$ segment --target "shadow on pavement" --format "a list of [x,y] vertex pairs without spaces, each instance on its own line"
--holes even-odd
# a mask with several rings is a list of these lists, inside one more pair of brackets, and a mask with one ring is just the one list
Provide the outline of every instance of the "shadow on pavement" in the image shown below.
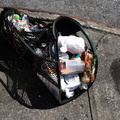
[[0,71],[4,73],[5,74],[7,78],[7,82],[5,83],[3,79],[0,79],[0,81],[12,98],[16,100],[21,104],[29,108],[38,109],[48,109],[53,108],[59,106],[59,103],[39,79],[38,77],[37,79],[36,73],[32,68],[26,61],[21,60],[6,40],[4,40],[0,35]]
[[118,59],[114,59],[110,67],[110,69],[111,75],[115,83],[115,87],[116,85],[115,89],[120,93],[120,73],[117,71],[120,71],[120,58],[116,58]]

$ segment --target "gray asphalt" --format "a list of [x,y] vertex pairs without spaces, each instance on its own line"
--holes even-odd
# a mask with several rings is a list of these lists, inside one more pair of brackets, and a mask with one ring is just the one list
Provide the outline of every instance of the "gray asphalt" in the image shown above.
[[107,24],[118,27],[120,27],[120,0],[1,0],[0,2],[0,6],[10,6],[17,7],[28,8],[41,10],[54,12],[66,14],[77,16],[91,20],[98,21],[96,22],[101,22]]

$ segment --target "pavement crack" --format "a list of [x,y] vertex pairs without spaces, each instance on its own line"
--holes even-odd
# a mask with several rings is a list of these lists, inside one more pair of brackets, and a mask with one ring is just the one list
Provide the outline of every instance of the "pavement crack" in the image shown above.
[[89,90],[87,90],[88,98],[89,106],[91,118],[91,120],[93,120],[93,115],[91,103],[90,97]]
[[97,48],[98,50],[99,45],[101,42],[106,36],[105,33],[98,41],[95,47],[97,51]]

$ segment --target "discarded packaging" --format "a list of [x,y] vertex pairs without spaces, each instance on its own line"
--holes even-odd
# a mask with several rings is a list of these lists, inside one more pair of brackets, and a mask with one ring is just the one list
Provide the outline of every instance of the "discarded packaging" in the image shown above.
[[67,60],[63,61],[60,61],[60,70],[62,74],[67,74],[76,73],[80,73],[84,72],[85,67],[85,63],[83,61],[79,60]]
[[35,51],[36,54],[40,56],[44,55],[43,54],[42,51],[38,48],[36,48]]
[[14,14],[10,16],[8,16],[8,20],[13,23],[14,27],[19,31],[22,32],[20,31],[31,32],[40,32],[41,30],[40,31],[39,27],[43,27],[43,26],[41,23],[38,27],[38,25],[34,25],[30,24],[28,19],[27,15],[24,14],[21,18],[18,14]]
[[69,98],[73,96],[74,94],[74,90],[78,88],[80,84],[80,82],[79,75],[77,74],[68,74],[70,75],[61,76],[63,75],[60,76],[61,80],[61,88],[63,91],[64,92],[65,92],[67,98]]
[[61,52],[65,52],[69,51],[71,53],[77,54],[78,52],[78,54],[83,52],[85,50],[85,46],[84,39],[80,37],[72,36],[74,35],[66,36],[61,36],[61,34],[58,38],[58,48],[59,48]]

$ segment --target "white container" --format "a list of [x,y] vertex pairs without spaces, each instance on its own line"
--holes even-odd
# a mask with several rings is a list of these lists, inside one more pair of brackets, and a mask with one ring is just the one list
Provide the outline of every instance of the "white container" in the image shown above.
[[85,66],[85,65],[84,61],[80,60],[63,60],[65,61],[60,61],[60,68],[61,74],[67,74],[76,73],[80,73],[84,72]]

